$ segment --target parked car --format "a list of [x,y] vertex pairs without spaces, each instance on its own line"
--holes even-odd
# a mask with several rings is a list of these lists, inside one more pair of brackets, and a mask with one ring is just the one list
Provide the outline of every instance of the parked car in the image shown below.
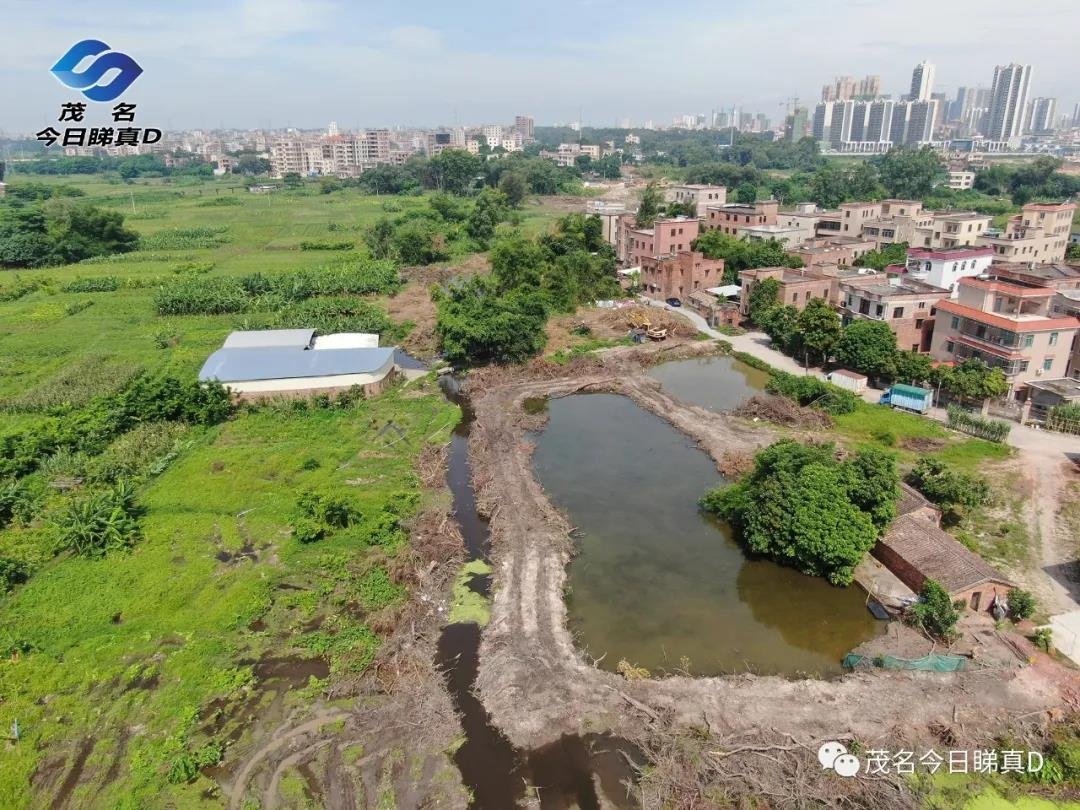
[[672,307],[681,307],[681,299],[674,297],[666,299],[667,304]]

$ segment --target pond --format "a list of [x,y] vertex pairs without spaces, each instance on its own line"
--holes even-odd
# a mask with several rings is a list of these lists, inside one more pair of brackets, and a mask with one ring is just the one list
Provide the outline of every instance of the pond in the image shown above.
[[[621,658],[656,673],[688,667],[692,675],[706,675],[750,671],[769,674],[837,674],[844,654],[881,630],[865,606],[865,594],[855,586],[843,589],[764,560],[748,560],[724,523],[698,511],[697,500],[707,489],[723,483],[711,459],[689,439],[624,396],[585,393],[552,400],[548,406],[550,422],[536,438],[535,471],[551,499],[573,523],[579,553],[569,566],[567,599],[570,624],[580,646],[612,671]],[[664,382],[674,394],[674,376]],[[671,375],[672,369],[659,367],[658,374]]]
[[728,356],[716,356],[667,362],[649,369],[648,375],[661,382],[665,391],[684,401],[717,411],[731,410],[755,394],[763,390],[769,379],[769,373],[754,368]]

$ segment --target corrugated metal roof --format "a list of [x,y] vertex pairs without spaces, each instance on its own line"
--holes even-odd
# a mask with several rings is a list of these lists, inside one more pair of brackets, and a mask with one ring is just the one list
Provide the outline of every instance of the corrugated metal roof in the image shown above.
[[229,334],[223,344],[224,349],[286,347],[292,347],[302,349],[311,345],[315,329],[278,329],[276,330],[261,330],[235,331]]
[[212,354],[199,372],[199,380],[216,379],[224,383],[233,382],[374,373],[393,361],[394,347],[335,349],[306,351],[295,348],[270,347],[266,348],[222,348]]

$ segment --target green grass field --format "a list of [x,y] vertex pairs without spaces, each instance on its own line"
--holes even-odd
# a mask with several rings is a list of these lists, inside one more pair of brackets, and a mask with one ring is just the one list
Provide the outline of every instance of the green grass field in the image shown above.
[[[30,562],[31,578],[0,599],[0,728],[18,726],[20,740],[8,742],[0,775],[0,807],[47,807],[67,797],[73,807],[221,806],[218,787],[198,769],[250,734],[233,716],[244,707],[259,714],[265,707],[260,661],[321,661],[306,668],[329,680],[366,667],[405,592],[393,579],[403,537],[384,528],[389,509],[407,519],[419,509],[416,461],[424,445],[446,442],[460,414],[427,379],[345,407],[242,410],[225,424],[210,428],[149,426],[116,439],[99,458],[55,457],[35,474],[44,484],[104,459],[138,456],[140,440],[169,442],[174,450],[155,466],[144,458],[137,478],[143,538],[131,550],[92,560],[56,552],[51,521],[71,495],[48,489],[38,517],[0,529],[0,554]],[[301,251],[301,240],[356,241],[377,218],[427,204],[422,198],[376,198],[351,192],[254,195],[234,182],[113,184],[96,177],[31,178],[78,185],[95,204],[126,211],[128,226],[151,238],[177,229],[222,228],[219,244],[193,248],[145,250],[79,265],[0,273],[0,290],[35,281],[38,289],[0,305],[0,435],[41,422],[49,405],[115,391],[139,369],[193,375],[230,330],[244,326],[244,316],[158,317],[153,306],[154,289],[188,264],[213,264],[207,276],[275,273],[323,264],[341,255],[335,251]],[[292,534],[298,493],[309,489],[349,496],[364,519],[360,525],[303,545]],[[112,292],[70,293],[62,288],[77,278],[122,278],[124,286]],[[299,706],[322,690],[304,675],[284,700]],[[535,206],[524,215],[523,228],[541,229],[555,214]]]

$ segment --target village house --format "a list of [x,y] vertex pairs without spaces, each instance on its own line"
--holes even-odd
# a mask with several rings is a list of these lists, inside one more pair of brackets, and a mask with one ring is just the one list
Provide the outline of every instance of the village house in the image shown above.
[[844,325],[857,320],[876,320],[886,323],[896,336],[898,349],[922,352],[930,351],[936,307],[940,301],[948,297],[948,290],[913,279],[899,277],[883,278],[879,275],[867,275],[839,281],[839,309]]
[[1072,218],[1077,206],[1073,203],[1064,202],[1056,204],[1030,203],[1022,207],[1022,212],[1009,218],[1004,231],[988,230],[977,240],[977,244],[992,247],[997,260],[1007,262],[1062,262],[1064,258],[1070,235]]
[[696,291],[703,291],[722,282],[725,264],[723,259],[707,259],[700,251],[680,250],[672,254],[657,256],[642,256],[640,260],[640,282],[643,293],[650,297],[660,300],[671,298],[683,298]]
[[810,300],[817,298],[830,300],[834,280],[828,277],[805,268],[797,269],[778,267],[768,267],[744,270],[739,273],[741,288],[739,301],[741,315],[749,316],[750,297],[755,285],[766,279],[775,279],[779,284],[778,300],[781,304],[794,306],[797,310],[802,311]]
[[957,284],[960,278],[981,276],[988,271],[993,260],[993,251],[987,247],[964,247],[959,246],[939,249],[908,248],[907,261],[903,271],[907,278],[916,279],[949,291],[951,296],[955,297]]
[[690,184],[672,185],[666,190],[665,201],[694,206],[695,216],[703,219],[706,215],[708,206],[723,205],[727,202],[727,187],[720,185]]
[[796,246],[787,248],[787,254],[801,258],[805,267],[810,268],[827,265],[851,265],[859,258],[874,248],[874,243],[857,237],[820,237],[806,240]]
[[723,205],[711,205],[707,207],[704,225],[705,230],[719,229],[723,233],[737,237],[742,227],[776,225],[780,204],[775,200],[764,200],[751,204],[731,203]]
[[979,556],[968,549],[940,527],[940,512],[916,491],[904,483],[901,498],[897,505],[897,517],[870,553],[915,593],[919,593],[927,579],[935,581],[943,587],[954,601],[962,601],[970,610],[986,612],[991,609],[995,596],[1006,597],[1015,584]]
[[624,246],[626,264],[635,266],[642,265],[644,259],[672,255],[680,251],[690,251],[692,242],[698,237],[700,222],[695,218],[677,217],[656,220],[650,228],[627,227]]
[[1080,328],[1080,319],[1071,315],[1056,315],[1052,306],[1059,293],[1052,288],[1021,283],[1003,278],[961,278],[956,299],[939,302],[937,321],[933,337],[932,356],[942,361],[960,361],[973,357],[1003,371],[1009,384],[1009,395],[1021,401],[1025,400],[1027,383],[1041,377],[1053,378],[1066,376],[1071,359],[1073,343]]

